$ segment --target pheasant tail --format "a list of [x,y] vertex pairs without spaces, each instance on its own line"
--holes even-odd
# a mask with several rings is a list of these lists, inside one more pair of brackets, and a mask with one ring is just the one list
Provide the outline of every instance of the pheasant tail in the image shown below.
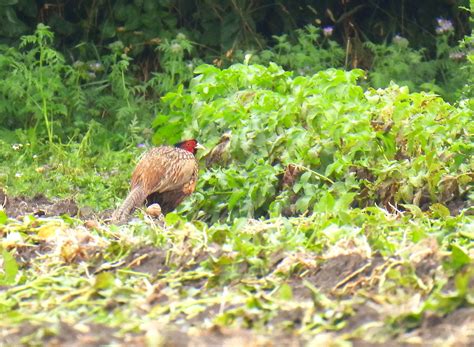
[[118,222],[122,221],[129,216],[132,211],[137,207],[143,204],[146,198],[146,194],[141,186],[135,186],[130,192],[125,200],[119,208],[115,210],[112,216],[112,222]]

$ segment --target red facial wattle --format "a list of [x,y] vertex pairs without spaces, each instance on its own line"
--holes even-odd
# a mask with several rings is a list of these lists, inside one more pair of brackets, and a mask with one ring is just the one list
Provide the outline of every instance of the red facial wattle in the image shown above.
[[197,147],[196,149],[198,142],[194,139],[190,139],[192,140],[186,140],[175,145],[177,147],[185,150],[190,152],[194,154],[196,154],[197,150]]

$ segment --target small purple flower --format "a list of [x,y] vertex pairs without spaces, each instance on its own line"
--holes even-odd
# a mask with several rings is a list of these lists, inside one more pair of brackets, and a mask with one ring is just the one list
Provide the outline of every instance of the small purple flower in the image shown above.
[[146,145],[143,143],[139,143],[138,145],[137,143],[137,148],[144,148]]
[[329,37],[332,36],[334,29],[334,27],[332,26],[327,26],[323,28],[323,34],[325,37]]
[[440,17],[441,18],[436,18],[438,26],[436,28],[436,33],[441,34],[449,32],[454,31],[454,27],[452,22],[451,21]]

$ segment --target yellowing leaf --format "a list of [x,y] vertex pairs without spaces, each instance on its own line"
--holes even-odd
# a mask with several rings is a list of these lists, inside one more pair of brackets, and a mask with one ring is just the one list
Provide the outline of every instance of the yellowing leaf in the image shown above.
[[63,231],[63,226],[55,223],[50,223],[52,224],[47,224],[43,225],[38,228],[38,237],[45,240],[48,239],[55,237]]
[[106,289],[111,287],[114,283],[114,277],[112,273],[108,272],[102,272],[96,276],[94,286],[95,289]]

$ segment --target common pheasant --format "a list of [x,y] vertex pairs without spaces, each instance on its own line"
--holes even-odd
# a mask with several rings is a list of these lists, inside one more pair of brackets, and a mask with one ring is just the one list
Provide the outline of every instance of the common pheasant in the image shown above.
[[163,214],[166,214],[174,209],[188,196],[194,192],[196,186],[198,175],[198,162],[195,156],[198,149],[205,148],[194,139],[177,143],[174,147],[168,146],[162,146],[153,148],[146,152],[138,163],[132,175],[130,192],[120,207],[113,213],[112,222],[122,222],[138,207],[146,203],[148,205],[155,203],[159,204]]
[[231,132],[225,132],[221,137],[218,143],[209,153],[206,157],[206,167],[209,168],[214,165],[217,164],[224,166],[227,164],[230,158],[229,150],[231,141]]

